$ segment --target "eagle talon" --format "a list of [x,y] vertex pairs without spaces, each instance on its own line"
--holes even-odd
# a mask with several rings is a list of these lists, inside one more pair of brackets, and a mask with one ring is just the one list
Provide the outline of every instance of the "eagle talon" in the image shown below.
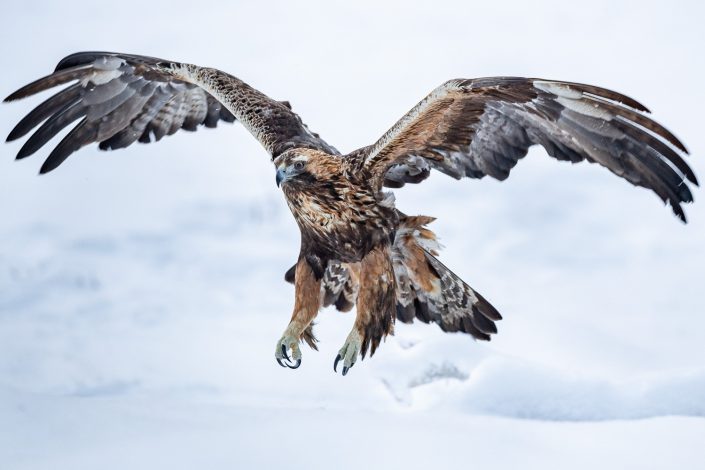
[[[301,364],[301,354],[297,340],[285,334],[278,342],[275,351],[275,359],[280,366],[291,369],[297,369]],[[290,353],[286,352],[288,348],[291,352]]]
[[358,330],[354,328],[348,336],[345,343],[338,353],[334,363],[334,372],[337,372],[337,366],[339,361],[343,360],[342,376],[346,376],[349,371],[354,365],[360,352],[362,343]]

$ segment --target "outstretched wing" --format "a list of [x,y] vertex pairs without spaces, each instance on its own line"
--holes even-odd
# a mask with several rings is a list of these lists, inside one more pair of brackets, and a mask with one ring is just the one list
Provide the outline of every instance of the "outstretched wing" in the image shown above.
[[80,121],[53,150],[41,168],[41,174],[55,169],[73,152],[95,141],[102,150],[124,148],[137,141],[147,143],[183,129],[193,131],[200,125],[215,127],[220,120],[230,122],[239,119],[273,157],[292,147],[306,147],[337,153],[334,149],[309,130],[286,102],[275,101],[236,78],[219,70],[172,62],[156,58],[108,52],[81,52],[64,58],[52,74],[29,84],[7,97],[5,101],[17,100],[60,85],[71,84],[36,107],[9,133],[8,142],[20,138],[41,124],[19,151],[17,158],[24,158],[34,153],[69,124]]
[[448,81],[436,89],[410,111],[374,144],[350,155],[362,169],[367,171],[378,185],[394,187],[423,181],[433,168],[458,179],[462,177],[481,178],[488,175],[503,181],[519,160],[526,155],[529,147],[537,144],[543,146],[549,155],[560,160],[596,162],[635,185],[651,189],[665,202],[669,203],[677,216],[686,221],[680,203],[693,201],[686,179],[697,186],[697,179],[681,155],[688,153],[683,144],[665,128],[645,115],[648,111],[643,105],[628,97],[612,91],[588,85],[547,80],[511,77],[496,77],[467,80],[461,79]]

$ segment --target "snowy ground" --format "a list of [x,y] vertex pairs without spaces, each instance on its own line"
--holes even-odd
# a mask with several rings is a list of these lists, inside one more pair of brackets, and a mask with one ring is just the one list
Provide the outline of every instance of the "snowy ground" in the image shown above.
[[[319,353],[304,348],[303,365],[295,371],[281,369],[273,359],[274,345],[288,321],[294,290],[281,279],[297,255],[298,232],[278,191],[265,153],[240,126],[223,126],[113,153],[84,149],[53,174],[37,178],[41,157],[12,162],[18,144],[4,146],[0,164],[0,469],[368,468],[630,468],[701,468],[705,467],[705,313],[702,282],[705,259],[705,206],[697,190],[695,204],[686,208],[691,223],[682,226],[650,193],[635,189],[596,166],[559,164],[535,148],[507,182],[449,180],[441,175],[397,194],[404,212],[436,215],[435,229],[446,247],[441,258],[504,313],[499,335],[489,344],[442,333],[433,325],[399,325],[395,336],[344,378],[331,372],[333,359],[352,324],[352,316],[324,310],[318,318]],[[434,2],[433,10],[387,5],[369,10],[360,6],[221,5],[158,3],[106,7],[91,3],[6,6],[0,46],[11,71],[0,78],[0,95],[48,72],[63,55],[83,49],[121,50],[220,66],[279,99],[289,99],[310,126],[344,151],[372,141],[435,85],[450,77],[513,74],[591,82],[624,91],[642,101],[689,146],[697,175],[705,179],[705,139],[702,134],[703,8],[697,3],[668,6],[639,2],[632,5],[540,3],[495,6]],[[37,101],[0,106],[0,130],[7,132]]]

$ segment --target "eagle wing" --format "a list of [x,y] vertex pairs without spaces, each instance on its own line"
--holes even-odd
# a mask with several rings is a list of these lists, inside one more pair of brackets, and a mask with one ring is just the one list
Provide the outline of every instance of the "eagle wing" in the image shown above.
[[407,183],[417,183],[427,178],[432,168],[458,179],[462,177],[481,178],[488,175],[500,180],[507,178],[511,170],[533,145],[542,145],[550,156],[560,160],[596,162],[635,185],[650,189],[671,206],[675,214],[685,222],[685,216],[680,204],[693,201],[686,179],[697,186],[696,176],[680,154],[688,154],[684,145],[669,131],[645,115],[649,111],[637,101],[616,92],[588,85],[548,80],[513,77],[494,77],[467,80],[459,79],[448,81],[434,90],[403,117],[375,143],[350,154],[357,168],[366,172],[378,186],[399,187]]
[[219,121],[232,122],[237,119],[253,134],[273,157],[292,147],[307,147],[334,153],[338,152],[309,130],[287,102],[275,101],[235,77],[215,69],[173,62],[151,57],[105,52],[80,52],[61,60],[52,74],[26,85],[6,98],[6,102],[23,98],[60,85],[71,84],[36,107],[9,133],[8,142],[20,138],[41,124],[19,151],[17,158],[24,158],[34,153],[68,125],[80,121],[52,151],[39,172],[45,173],[58,167],[70,154],[95,141],[103,150],[127,147],[136,141],[147,143],[175,133],[180,129],[195,131],[199,125],[215,128]]

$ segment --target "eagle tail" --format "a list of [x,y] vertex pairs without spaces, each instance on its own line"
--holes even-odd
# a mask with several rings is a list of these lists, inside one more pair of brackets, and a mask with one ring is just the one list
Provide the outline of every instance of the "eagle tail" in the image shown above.
[[490,340],[491,335],[497,333],[495,322],[502,318],[498,311],[483,297],[437,259],[438,251],[441,247],[434,233],[424,226],[434,218],[420,216],[404,218],[394,243],[393,258],[397,283],[397,317],[401,322],[410,323],[416,318],[425,323],[436,323],[445,332],[464,332],[479,340]]

